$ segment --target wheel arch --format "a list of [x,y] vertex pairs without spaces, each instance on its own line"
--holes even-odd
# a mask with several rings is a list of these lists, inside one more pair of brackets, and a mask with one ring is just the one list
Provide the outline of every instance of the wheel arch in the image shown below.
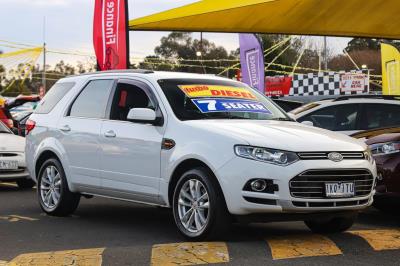
[[206,163],[201,160],[193,158],[189,158],[191,159],[186,159],[178,164],[173,171],[169,182],[168,189],[168,202],[171,207],[172,203],[174,190],[179,179],[186,171],[199,167],[203,167],[215,178],[215,182],[223,196],[225,202],[225,198],[220,184],[218,179],[213,171],[211,167],[209,167]]
[[35,173],[36,179],[38,179],[38,175],[41,167],[45,161],[51,158],[54,158],[61,162],[60,158],[59,157],[54,151],[50,150],[46,150],[42,151],[38,157],[38,158],[35,163]]

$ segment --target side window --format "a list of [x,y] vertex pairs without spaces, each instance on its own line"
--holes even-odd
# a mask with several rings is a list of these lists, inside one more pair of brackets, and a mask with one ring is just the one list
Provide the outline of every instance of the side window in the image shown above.
[[359,106],[356,104],[346,104],[342,105],[339,105],[323,108],[305,116],[297,120],[300,122],[307,121],[313,122],[316,127],[318,127],[334,131],[343,131],[356,130],[357,119],[359,114]]
[[400,105],[386,104],[366,104],[364,107],[364,113],[365,121],[363,124],[363,129],[374,129],[383,127],[400,126]]
[[52,86],[52,87],[38,105],[36,109],[35,108],[35,113],[42,114],[46,114],[50,112],[63,97],[64,95],[68,93],[70,89],[74,87],[75,83],[73,82],[59,82]]
[[105,112],[114,80],[95,80],[88,83],[86,87],[81,92],[74,102],[70,110],[70,116],[78,117],[95,118],[102,118],[105,116]]
[[135,108],[149,108],[155,110],[155,106],[154,102],[150,99],[145,90],[139,87],[132,84],[124,83],[119,83],[116,88],[114,97],[111,109],[110,118],[112,120],[117,120],[126,121],[128,113],[129,113],[130,109]]

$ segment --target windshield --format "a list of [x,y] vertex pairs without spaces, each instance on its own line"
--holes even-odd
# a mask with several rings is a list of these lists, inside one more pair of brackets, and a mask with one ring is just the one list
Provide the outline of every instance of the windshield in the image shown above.
[[199,79],[165,79],[158,81],[170,105],[178,119],[183,120],[222,119],[238,119],[261,120],[273,120],[292,121],[279,107],[270,100],[256,91],[239,82]]
[[0,121],[0,133],[6,133],[11,134],[12,132],[5,126],[3,122]]

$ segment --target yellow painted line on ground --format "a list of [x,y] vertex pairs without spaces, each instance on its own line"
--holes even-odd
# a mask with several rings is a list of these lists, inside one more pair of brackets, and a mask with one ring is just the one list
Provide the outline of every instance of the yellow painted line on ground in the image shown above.
[[323,256],[327,256],[338,255],[342,254],[341,250],[339,249],[333,241],[328,238],[321,235],[313,234],[309,234],[305,235],[298,235],[284,236],[268,237],[267,241],[270,247],[272,254],[273,260],[296,258],[304,257]]
[[194,265],[214,263],[224,263],[229,262],[229,256],[228,249],[226,243],[222,242],[198,242],[194,243],[178,243],[154,245],[152,249],[151,264],[153,266],[159,266],[188,265]]
[[349,231],[349,233],[359,236],[366,240],[373,249],[377,251],[383,250],[387,250],[400,249],[400,230],[394,229],[388,229],[386,230],[365,230]]
[[6,183],[0,183],[0,185],[2,185],[14,187],[18,187],[18,185],[14,183],[8,183],[4,182]]
[[36,221],[39,219],[24,216],[16,215],[8,215],[6,216],[0,216],[0,220],[3,220],[8,222],[12,222],[27,221]]
[[94,249],[88,249],[72,250],[52,252],[22,254],[18,256],[11,261],[3,265],[10,266],[74,266],[102,266],[102,255],[104,251],[104,248],[96,248]]

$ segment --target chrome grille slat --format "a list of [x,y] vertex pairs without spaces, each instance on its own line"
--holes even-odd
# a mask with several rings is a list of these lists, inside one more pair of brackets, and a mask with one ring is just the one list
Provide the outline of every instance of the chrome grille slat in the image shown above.
[[289,185],[290,192],[293,197],[301,198],[320,199],[326,198],[325,193],[325,184],[333,182],[354,182],[355,193],[355,197],[367,196],[372,190],[374,180],[372,174],[368,170],[360,169],[317,169],[303,172],[290,180]]
[[[329,153],[332,153],[330,152],[298,152],[297,155],[298,155],[300,159],[306,160],[310,160],[329,159],[328,156]],[[345,160],[350,159],[364,159],[364,153],[362,152],[338,152],[336,153],[340,153]]]

